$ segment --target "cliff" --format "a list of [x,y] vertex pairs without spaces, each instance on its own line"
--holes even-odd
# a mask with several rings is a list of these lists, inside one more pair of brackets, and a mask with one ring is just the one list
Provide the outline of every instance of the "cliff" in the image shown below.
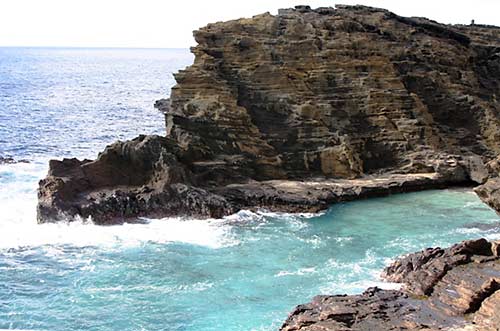
[[500,244],[483,239],[461,242],[447,249],[432,248],[398,259],[384,271],[384,277],[390,281],[402,283],[402,290],[383,290],[376,288],[370,288],[360,295],[317,296],[309,303],[297,306],[280,329],[284,331],[310,331],[317,330],[342,331],[355,330],[359,331],[386,330],[444,330],[497,331],[500,327],[500,318],[498,314],[500,307]]
[[276,17],[267,13],[250,18],[211,24],[193,33],[198,45],[191,49],[195,56],[194,64],[174,75],[178,85],[172,88],[170,99],[159,100],[155,106],[166,115],[166,137],[143,136],[128,142],[119,142],[110,146],[93,161],[65,160],[51,162],[48,176],[40,182],[38,216],[40,222],[91,216],[97,223],[106,224],[148,216],[186,215],[200,217],[220,217],[244,208],[264,208],[286,211],[313,211],[321,209],[336,201],[389,193],[461,184],[484,183],[490,174],[485,164],[500,152],[500,105],[497,100],[500,90],[500,28],[484,26],[448,26],[422,18],[404,18],[382,9],[359,6],[311,9],[305,5],[280,11]]
[[252,18],[212,24],[193,33],[198,45],[191,50],[195,55],[194,64],[175,75],[178,84],[172,90],[170,102],[159,103],[158,108],[166,113],[167,134],[185,146],[195,148],[197,160],[222,159],[224,155],[238,155],[255,179],[301,178],[313,175],[352,178],[368,173],[398,169],[414,172],[425,166],[414,161],[421,155],[452,154],[476,154],[493,158],[500,150],[498,143],[500,106],[496,99],[500,91],[500,30],[445,26],[428,20],[403,18],[384,10],[364,7],[339,6],[312,10],[305,7],[281,10],[278,16],[263,14]]

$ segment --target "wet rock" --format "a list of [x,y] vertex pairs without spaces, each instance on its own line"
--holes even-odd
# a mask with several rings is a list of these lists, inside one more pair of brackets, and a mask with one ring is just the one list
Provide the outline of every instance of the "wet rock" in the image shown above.
[[16,160],[14,158],[10,157],[4,157],[0,156],[0,164],[7,164],[24,163],[29,163],[29,161],[24,159]]
[[11,157],[1,157],[0,155],[0,164],[10,164],[15,163],[15,160]]
[[118,142],[106,148],[95,161],[88,160],[66,159],[59,161],[51,160],[48,177],[40,181],[39,186],[37,216],[39,222],[72,221],[76,217],[91,218],[98,224],[111,224],[131,221],[141,216],[154,216],[161,217],[185,214],[188,209],[191,216],[220,217],[225,214],[236,211],[225,199],[193,186],[193,177],[189,169],[179,162],[178,155],[182,155],[176,144],[167,138],[156,136],[141,136],[131,141]]
[[484,239],[463,242],[446,249],[430,248],[418,253],[411,254],[396,261],[386,269],[383,276],[389,280],[403,283],[402,290],[383,290],[372,287],[360,295],[317,296],[310,303],[298,306],[289,316],[280,330],[358,330],[497,330],[500,326],[497,313],[500,308],[500,262],[497,252],[498,243],[490,242]]
[[456,266],[469,263],[472,255],[487,256],[492,256],[493,252],[491,248],[491,243],[484,239],[480,239],[473,241],[468,241],[455,245],[448,249],[434,248],[430,248],[418,253],[411,254],[395,262],[384,271],[383,277],[389,281],[394,282],[403,283],[407,292],[411,293],[418,296],[431,294],[435,286],[449,270]]
[[[405,327],[412,329],[415,325],[405,321],[405,316],[413,313],[416,308],[408,304],[409,301],[408,296],[398,291],[386,291],[376,288],[369,288],[362,295],[348,296],[343,295],[331,296],[318,296],[314,298],[311,303],[306,304],[296,307],[280,330],[284,331],[301,330],[307,331],[318,330],[390,330],[401,329]],[[388,319],[388,314],[393,314],[398,316],[396,325],[393,320]]]

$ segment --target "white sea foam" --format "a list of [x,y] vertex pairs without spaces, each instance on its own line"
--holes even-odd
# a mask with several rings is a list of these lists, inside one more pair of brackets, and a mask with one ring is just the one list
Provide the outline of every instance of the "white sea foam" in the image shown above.
[[177,218],[150,220],[145,224],[127,224],[103,227],[87,222],[80,221],[68,223],[46,224],[36,225],[34,221],[28,224],[24,223],[13,224],[1,227],[1,235],[0,248],[15,248],[48,245],[96,246],[114,247],[112,246],[130,247],[139,246],[148,242],[162,243],[179,242],[216,248],[237,244],[237,240],[231,239],[230,226],[219,224],[213,220],[184,220]]
[[345,284],[343,286],[346,290],[348,292],[356,291],[359,289],[366,289],[370,287],[377,287],[386,290],[397,290],[401,288],[402,284],[398,283],[388,282],[381,280],[362,280],[362,281]]
[[120,285],[114,286],[92,287],[83,289],[86,293],[93,294],[107,292],[142,292],[142,293],[150,291],[151,292],[161,292],[162,294],[186,292],[186,293],[195,292],[200,292],[205,291],[213,287],[215,285],[213,283],[205,281],[196,282],[187,284],[183,284],[171,285],[164,284],[132,285],[128,284],[127,286]]
[[261,224],[266,223],[265,217],[259,213],[254,212],[249,210],[241,210],[236,213],[223,218],[224,224],[245,225]]
[[231,230],[233,225],[253,224],[258,226],[266,224],[266,218],[281,218],[286,220],[292,228],[300,229],[308,226],[304,219],[318,215],[309,213],[303,214],[273,213],[265,211],[253,212],[244,210],[220,220],[202,220],[177,218],[159,219],[146,219],[144,224],[125,224],[117,226],[98,227],[88,220],[83,220],[67,223],[45,224],[36,224],[36,206],[37,202],[36,193],[38,179],[43,177],[47,170],[47,159],[38,163],[24,164],[0,165],[0,249],[6,249],[50,245],[93,246],[122,247],[142,245],[147,242],[165,243],[170,242],[179,242],[205,246],[212,248],[218,248],[238,244],[238,240],[232,235]]
[[274,275],[274,277],[293,276],[300,276],[308,274],[317,273],[317,271],[315,267],[310,267],[308,268],[301,268],[295,271],[281,271],[278,273]]
[[[320,287],[320,293],[327,294],[341,294],[345,293],[350,294],[355,294],[360,293],[370,287],[376,287],[389,290],[392,289],[400,289],[401,284],[384,281],[380,276],[381,270],[374,265],[367,265],[367,261],[361,261],[357,263],[347,263],[338,267],[336,276],[326,282],[326,284]],[[351,277],[354,275],[363,276],[361,277],[354,277],[361,280],[354,281]]]
[[325,294],[340,294],[344,293],[353,294],[361,293],[369,287],[378,287],[384,289],[398,289],[401,285],[384,281],[380,276],[382,265],[386,265],[388,259],[377,255],[372,249],[368,249],[365,253],[365,257],[359,260],[350,262],[346,261],[341,261],[331,257],[319,271],[320,274],[324,275],[325,284],[320,287],[319,292]]
[[263,216],[264,216],[276,218],[307,218],[305,219],[317,217],[325,214],[325,212],[324,211],[316,213],[292,213],[276,212],[272,212],[265,210],[260,210],[256,213]]
[[[37,200],[36,195],[37,181],[46,171],[46,167],[39,164],[0,165],[0,249],[5,249],[51,245],[96,246],[135,246],[150,242],[162,243],[171,242],[179,242],[217,248],[239,243],[231,235],[231,224],[225,224],[223,220],[202,220],[174,218],[162,219],[149,219],[143,224],[127,224],[116,226],[96,226],[92,222],[83,220],[68,223],[36,224],[36,208]],[[236,214],[235,218],[242,216]]]
[[127,224],[103,227],[94,225],[90,220],[83,220],[67,223],[45,224],[36,224],[36,207],[37,201],[36,192],[38,180],[46,175],[48,160],[44,159],[31,163],[5,164],[0,166],[0,249],[13,249],[27,247],[69,245],[82,247],[87,246],[125,247],[141,245],[147,242],[165,243],[170,242],[179,242],[205,246],[212,248],[220,248],[240,243],[232,234],[231,230],[234,225],[242,226],[246,224],[258,227],[265,226],[269,218],[279,218],[286,222],[291,228],[299,231],[309,225],[305,219],[321,215],[320,213],[306,213],[296,214],[271,212],[263,210],[256,212],[244,210],[220,220],[201,220],[176,218],[160,219],[147,219],[144,224]]
[[493,234],[488,234],[484,236],[486,239],[491,240],[500,240],[500,233],[491,233]]
[[[386,244],[384,248],[387,249],[399,248],[407,252],[411,252],[419,249],[418,245],[416,245],[416,242],[410,238],[400,237],[398,237],[392,240],[391,240]],[[423,236],[422,240],[423,239],[427,236]],[[429,238],[432,235],[428,235]]]
[[462,208],[467,209],[473,207],[485,207],[484,203],[480,201],[469,201],[464,204]]
[[329,238],[327,235],[326,238],[324,238],[318,235],[312,235],[314,236],[304,238],[298,237],[296,237],[296,239],[302,242],[309,244],[311,247],[318,248],[326,245]]

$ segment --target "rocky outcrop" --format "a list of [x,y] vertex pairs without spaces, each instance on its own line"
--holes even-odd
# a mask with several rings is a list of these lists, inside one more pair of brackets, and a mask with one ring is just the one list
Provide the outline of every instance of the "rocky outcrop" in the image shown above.
[[487,174],[488,172],[488,177],[484,184],[479,186],[474,189],[477,195],[487,204],[491,207],[498,213],[500,213],[500,156],[497,157],[486,164]]
[[[422,189],[446,187],[451,182],[463,180],[463,166],[456,159],[434,160],[437,172],[410,174],[386,174],[355,179],[339,179],[309,178],[305,180],[284,180],[248,181],[224,185],[206,186],[207,177],[186,166],[190,157],[190,153],[178,147],[175,141],[161,136],[141,136],[133,140],[116,143],[107,147],[95,161],[88,160],[66,159],[61,161],[51,160],[48,176],[40,182],[38,212],[39,221],[73,220],[79,217],[90,218],[97,224],[111,224],[136,221],[140,216],[159,217],[185,215],[196,217],[221,217],[245,209],[265,208],[269,210],[296,212],[317,212],[336,202]],[[236,169],[233,173],[225,168],[220,175],[236,178],[242,174]],[[217,165],[212,163],[214,171]]]
[[10,164],[15,163],[15,160],[11,157],[4,157],[0,156],[0,164]]
[[482,239],[463,242],[446,249],[430,248],[418,253],[411,254],[396,261],[384,271],[383,277],[388,280],[402,283],[402,290],[383,290],[376,288],[370,288],[360,295],[351,295],[319,296],[314,298],[311,303],[297,306],[280,329],[284,331],[340,330],[344,331],[351,330],[467,330],[498,331],[500,327],[498,312],[500,308],[500,244]]
[[[215,158],[228,153],[256,163],[254,177],[261,179],[278,178],[292,178],[316,175],[350,178],[363,174],[410,166],[412,154],[434,155],[440,152],[463,155],[479,155],[490,158],[500,152],[498,144],[500,107],[496,100],[500,85],[500,38],[489,37],[482,40],[480,30],[471,28],[474,38],[469,37],[469,28],[447,26],[423,19],[403,18],[384,10],[359,6],[338,6],[335,10],[331,8],[312,9],[305,7],[281,10],[278,16],[266,14],[244,19],[208,25],[194,33],[198,45],[192,50],[196,57],[193,65],[175,75],[178,84],[173,88],[170,101],[158,104],[158,108],[166,113],[168,134],[185,145],[198,145],[199,159]],[[410,168],[414,173],[420,168]]]
[[[195,56],[194,64],[174,75],[178,84],[172,88],[170,99],[159,100],[155,106],[165,114],[167,138],[141,137],[132,141],[111,145],[94,161],[52,161],[48,177],[41,182],[38,220],[42,222],[91,215],[97,223],[117,222],[142,216],[189,215],[199,217],[218,217],[242,208],[268,208],[286,211],[317,210],[332,202],[359,197],[473,182],[481,184],[489,177],[484,164],[500,152],[500,104],[496,101],[500,90],[500,45],[498,28],[481,26],[449,26],[421,18],[404,18],[382,9],[359,6],[311,9],[305,5],[291,9],[282,9],[276,17],[267,13],[250,18],[211,24],[193,33],[198,45],[191,49]],[[149,144],[162,147],[149,149]]]
[[219,217],[229,212],[234,212],[223,198],[192,185],[192,174],[178,159],[179,149],[174,141],[158,136],[140,136],[132,141],[118,142],[106,148],[95,161],[74,159],[54,160],[50,161],[50,169],[47,177],[40,182],[38,212],[38,221],[51,220],[72,220],[76,217],[91,218],[98,224],[110,224],[133,221],[142,216],[170,216],[182,214],[189,209],[190,215],[204,217]]
[[29,163],[29,161],[24,159],[16,160],[14,158],[10,157],[4,157],[0,156],[0,165],[3,164],[7,164],[24,163]]

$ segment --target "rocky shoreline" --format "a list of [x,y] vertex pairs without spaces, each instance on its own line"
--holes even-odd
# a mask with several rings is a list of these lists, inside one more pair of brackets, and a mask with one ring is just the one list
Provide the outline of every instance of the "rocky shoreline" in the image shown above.
[[[201,218],[217,218],[245,209],[266,209],[274,211],[303,212],[319,211],[336,202],[404,192],[453,186],[474,186],[479,197],[500,213],[500,144],[500,31],[499,27],[446,25],[422,18],[406,18],[379,8],[339,5],[334,8],[301,6],[280,10],[277,16],[266,13],[250,18],[212,24],[195,31],[194,64],[174,75],[178,84],[172,88],[170,98],[157,101],[155,106],[165,114],[166,136],[143,136],[110,145],[94,160],[67,159],[50,161],[48,175],[39,184],[38,222],[70,221],[91,217],[96,224],[105,225],[136,221],[140,217],[187,216]],[[474,330],[499,330],[500,321],[496,312],[500,307],[500,269],[498,244],[482,240],[463,242],[447,249],[429,249],[401,258],[385,270],[384,278],[404,284],[402,289],[389,291],[372,288],[357,296],[320,296],[294,310],[280,330],[437,330],[470,327]]]
[[218,218],[232,214],[243,209],[256,210],[261,209],[284,212],[315,212],[326,209],[332,203],[418,190],[470,185],[472,177],[485,178],[485,172],[472,171],[470,159],[464,159],[457,156],[428,161],[428,167],[433,172],[409,173],[388,173],[364,176],[354,179],[330,178],[319,177],[296,180],[282,179],[259,181],[251,180],[223,185],[201,185],[193,181],[195,174],[184,168],[175,155],[176,147],[171,140],[158,136],[141,136],[131,141],[115,143],[107,148],[95,161],[73,159],[51,160],[48,177],[40,182],[38,213],[39,221],[71,220],[77,217],[91,217],[96,224],[117,224],[125,221],[132,222],[141,216],[158,217],[186,215],[201,218]]
[[[499,170],[485,165],[500,152],[500,104],[496,101],[500,88],[500,29],[486,26],[451,26],[420,18],[404,18],[377,7],[340,6],[312,9],[306,6],[280,10],[276,17],[267,13],[250,18],[212,24],[193,32],[198,45],[191,49],[195,56],[194,64],[175,74],[177,85],[172,88],[170,99],[158,100],[155,106],[165,114],[166,137],[146,136],[110,145],[94,160],[51,160],[48,176],[39,183],[38,222],[70,221],[91,216],[96,224],[116,224],[142,217],[188,216],[201,218],[220,217],[245,209],[263,208],[278,211],[318,211],[335,202],[393,193],[451,186],[484,184],[488,178],[498,176]],[[498,180],[492,179],[476,192],[496,210]]]
[[297,306],[289,316],[280,331],[345,330],[465,330],[498,331],[500,327],[500,317],[498,313],[500,306],[500,243],[490,242],[485,239],[464,241],[449,248],[429,248],[417,253],[410,254],[397,260],[384,270],[383,277],[388,281],[402,283],[402,290],[384,290],[377,288],[370,288],[360,295],[330,295],[317,296],[309,303]]

